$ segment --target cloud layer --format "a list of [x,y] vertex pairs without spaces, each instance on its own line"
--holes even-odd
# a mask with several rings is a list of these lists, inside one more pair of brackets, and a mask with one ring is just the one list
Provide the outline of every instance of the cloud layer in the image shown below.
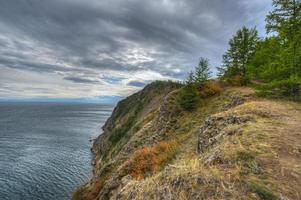
[[263,33],[264,17],[270,8],[271,0],[226,0],[157,0],[153,1],[141,0],[55,0],[48,1],[40,0],[18,0],[10,1],[0,0],[0,97],[58,97],[65,98],[111,96],[125,96],[141,88],[144,84],[157,79],[183,79],[197,62],[200,56],[209,57],[213,67],[220,65],[222,53],[226,50],[228,41],[238,28],[244,25],[257,27]]

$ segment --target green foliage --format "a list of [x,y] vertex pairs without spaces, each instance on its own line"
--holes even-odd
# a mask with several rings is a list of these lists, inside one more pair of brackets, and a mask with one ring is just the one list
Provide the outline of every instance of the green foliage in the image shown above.
[[267,38],[261,41],[259,41],[256,47],[255,52],[250,61],[247,68],[248,72],[249,79],[254,79],[268,81],[279,79],[288,78],[289,74],[288,70],[286,66],[287,65],[282,58],[284,56],[283,48],[281,43],[279,37],[273,36],[274,37]]
[[[211,75],[209,64],[209,60],[205,58],[200,58],[200,59],[199,63],[197,67],[195,67],[195,72],[190,72],[185,85],[186,86],[182,87],[178,98],[178,104],[183,108],[186,110],[190,111],[194,109],[199,101],[200,97],[200,90],[204,89],[204,86],[205,88],[207,82]],[[210,93],[208,96],[218,93],[219,91],[216,85],[215,85],[210,84],[213,86],[209,88],[208,87]]]
[[178,100],[179,105],[186,110],[192,110],[196,107],[199,100],[199,97],[198,92],[195,86],[193,85],[186,85],[181,89]]
[[297,29],[300,28],[301,24],[301,5],[300,1],[296,0],[273,0],[273,5],[275,9],[269,13],[269,14],[266,18],[266,23],[267,21],[266,27],[268,34],[269,32],[273,32],[280,33],[278,34],[282,37],[286,37],[288,39],[294,39]]
[[114,145],[120,141],[123,137],[125,137],[128,132],[132,127],[134,123],[135,119],[135,117],[134,116],[130,116],[127,120],[126,123],[119,128],[115,130],[113,134],[109,137],[109,141]]
[[236,157],[236,161],[239,162],[249,162],[254,160],[255,158],[255,154],[253,152],[247,151],[238,151]]
[[265,185],[254,181],[253,181],[249,183],[249,187],[253,193],[259,194],[257,195],[264,200],[278,200],[279,198],[272,192],[267,189]]
[[[211,74],[209,67],[209,60],[205,58],[201,58],[198,65],[195,70],[194,81],[197,85],[201,86],[202,85],[210,78]],[[190,76],[189,78],[191,78]]]
[[291,76],[290,78],[281,80],[275,80],[269,83],[263,84],[257,87],[258,91],[259,90],[258,94],[261,96],[265,96],[277,98],[288,97],[292,98],[295,100],[300,100],[301,92],[301,80],[299,77],[295,76]]
[[273,9],[266,18],[267,25],[266,23],[266,28],[268,33],[273,32],[277,34],[282,44],[283,51],[285,54],[280,58],[285,61],[285,66],[289,71],[289,75],[298,74],[300,77],[301,69],[301,47],[300,43],[301,35],[301,5],[300,1],[296,0],[273,0],[274,11]]
[[109,127],[112,132],[108,140],[113,144],[111,145],[116,145],[120,140],[128,135],[132,128],[136,128],[135,123],[137,122],[137,118],[139,114],[143,109],[146,104],[155,96],[160,94],[164,94],[182,86],[182,84],[176,82],[168,81],[155,81],[149,84],[141,91],[119,102],[118,105],[114,111],[112,116],[115,122],[119,119],[127,119],[122,121],[118,124],[112,123],[110,127]]
[[200,58],[200,60],[198,66],[195,67],[195,71],[190,72],[186,81],[186,85],[194,85],[197,87],[201,88],[204,84],[207,80],[208,81],[211,76],[211,73],[209,65],[209,60],[205,58]]
[[169,87],[170,88],[177,88],[181,86],[181,83],[172,81],[170,80],[166,81],[162,81],[159,80],[155,81],[146,86],[146,88],[149,87],[149,88],[153,88],[153,90],[157,92],[161,92],[165,89]]
[[178,100],[179,105],[186,110],[190,111],[194,109],[202,96],[204,98],[218,94],[221,92],[221,88],[219,83],[218,82],[213,80],[209,80],[211,76],[211,73],[209,65],[209,60],[205,58],[200,58],[200,59],[199,63],[197,67],[195,67],[195,72],[190,72],[188,77],[186,81],[186,85],[182,88],[179,95]]
[[195,77],[194,72],[191,71],[189,74],[187,79],[186,82],[187,85],[191,85],[194,84],[195,80]]
[[220,68],[218,68],[220,77],[227,80],[228,79],[232,78],[234,76],[238,75],[242,76],[244,80],[246,79],[247,65],[250,59],[254,53],[257,41],[258,41],[258,33],[256,29],[255,28],[249,29],[245,27],[244,27],[237,31],[237,32],[229,42],[229,48],[225,54],[223,56],[223,66]]
[[244,27],[238,31],[234,37],[229,42],[229,48],[223,57],[223,66],[218,68],[221,79],[227,80],[229,83],[238,82],[239,79],[242,84],[246,83],[250,80],[255,80],[264,84],[258,87],[260,95],[278,97],[287,97],[297,99],[300,97],[301,58],[301,5],[300,1],[294,0],[273,0],[274,11],[273,9],[266,18],[266,28],[268,33],[273,33],[273,35],[260,40],[258,39],[256,30]]

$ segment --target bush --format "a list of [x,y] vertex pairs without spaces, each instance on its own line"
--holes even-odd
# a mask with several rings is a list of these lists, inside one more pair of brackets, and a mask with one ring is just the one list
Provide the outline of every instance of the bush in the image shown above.
[[93,182],[92,186],[88,187],[84,187],[84,186],[81,187],[76,190],[72,197],[72,200],[92,200],[96,199],[99,193],[103,186],[103,182],[99,180],[95,181],[97,182]]
[[87,200],[92,200],[96,199],[100,191],[103,187],[103,182],[102,182],[98,180],[99,181],[94,182],[90,191],[89,191],[83,195],[84,198],[82,199]]
[[149,175],[153,174],[154,172],[158,171],[175,155],[177,147],[178,146],[176,141],[172,139],[172,141],[165,142],[161,142],[153,146],[147,147],[145,147],[135,152],[133,156],[130,160],[126,162],[124,169],[125,169],[126,173],[131,174],[134,178],[138,179],[142,179]]
[[272,81],[271,83],[264,84],[257,87],[258,91],[259,89],[258,93],[260,96],[264,96],[280,98],[285,97],[294,98],[292,99],[300,100],[301,92],[301,80],[300,78],[295,76],[291,76],[289,79]]
[[234,86],[240,86],[244,85],[244,81],[242,76],[240,75],[236,75],[234,76],[229,79],[229,83]]
[[200,93],[201,97],[207,97],[215,95],[220,93],[222,89],[221,88],[220,84],[216,81],[210,80],[212,81],[207,81],[201,89]]
[[178,100],[179,105],[186,110],[192,110],[196,107],[199,100],[199,97],[198,92],[195,86],[191,85],[186,85],[181,89]]

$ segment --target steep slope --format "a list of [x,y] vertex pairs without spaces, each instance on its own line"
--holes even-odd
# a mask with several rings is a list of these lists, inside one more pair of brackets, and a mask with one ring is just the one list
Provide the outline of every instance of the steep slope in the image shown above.
[[[257,98],[253,96],[253,91],[248,88],[227,88],[219,95],[202,99],[195,110],[188,112],[181,109],[178,105],[177,101],[180,85],[160,82],[146,87],[143,91],[130,97],[119,104],[104,127],[104,133],[94,142],[93,149],[95,156],[95,168],[93,177],[88,184],[77,190],[73,199],[284,199],[301,199],[301,180],[301,104],[284,101],[275,101]],[[118,135],[118,141],[113,140],[114,135]]]
[[185,152],[185,156],[174,159],[172,163],[159,173],[143,180],[132,180],[123,186],[120,192],[119,199],[265,199],[270,200],[301,199],[301,123],[301,108],[300,104],[285,102],[279,102],[264,100],[258,100],[249,102],[230,110],[218,113],[207,118],[199,132],[198,146],[199,153],[190,152],[190,154]]

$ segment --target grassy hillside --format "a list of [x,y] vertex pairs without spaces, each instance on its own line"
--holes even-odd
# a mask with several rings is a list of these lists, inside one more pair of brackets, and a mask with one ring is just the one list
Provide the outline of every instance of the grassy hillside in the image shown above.
[[169,82],[156,82],[147,86],[144,90],[129,97],[118,104],[111,117],[104,126],[104,133],[94,142],[93,149],[95,156],[93,177],[87,184],[79,188],[74,194],[73,199],[301,199],[301,104],[287,101],[275,101],[256,97],[252,89],[245,87],[225,87],[221,93],[208,97],[203,97],[198,100],[194,109],[187,111],[180,106],[179,101],[181,94],[181,85]]

